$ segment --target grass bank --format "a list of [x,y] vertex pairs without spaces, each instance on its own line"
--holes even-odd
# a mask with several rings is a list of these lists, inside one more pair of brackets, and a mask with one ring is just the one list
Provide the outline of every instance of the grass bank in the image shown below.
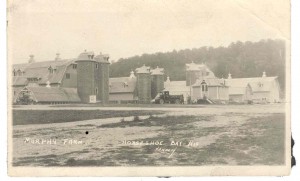
[[135,116],[155,114],[161,114],[164,112],[162,111],[139,111],[141,110],[133,111],[125,111],[119,110],[121,111],[109,110],[13,110],[13,125],[39,124],[69,122],[86,120],[97,119],[116,117],[122,117]]

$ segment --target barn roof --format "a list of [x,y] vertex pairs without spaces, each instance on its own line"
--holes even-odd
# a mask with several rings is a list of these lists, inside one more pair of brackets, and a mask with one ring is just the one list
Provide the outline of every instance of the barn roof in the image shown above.
[[23,91],[27,91],[27,90],[32,92],[33,96],[37,102],[79,102],[81,101],[77,93],[77,89],[75,88],[67,88],[49,87],[26,87],[21,90]]
[[251,87],[253,92],[267,92],[271,91],[272,87],[272,83],[273,85],[274,81],[277,81],[277,77],[257,77],[253,78],[242,78],[230,79],[226,79],[226,84],[230,86],[231,87],[246,87],[248,83]]
[[137,80],[135,77],[120,77],[116,78],[110,78],[109,81],[109,93],[132,93],[134,92],[136,88],[136,84]]
[[[44,84],[48,81],[51,83],[61,83],[62,80],[66,69],[70,64],[74,63],[75,59],[67,59],[65,60],[56,60],[50,61],[38,62],[23,64],[17,64],[13,65],[13,70],[18,71],[18,70],[22,70],[22,75],[18,75],[13,77],[13,85],[16,86],[26,86],[28,82],[28,78],[39,78],[38,84]],[[53,73],[49,73],[49,68],[54,69]]]

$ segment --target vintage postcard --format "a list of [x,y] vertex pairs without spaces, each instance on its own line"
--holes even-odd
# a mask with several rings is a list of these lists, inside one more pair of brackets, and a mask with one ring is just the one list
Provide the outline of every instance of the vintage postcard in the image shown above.
[[281,176],[290,174],[291,162],[290,93],[290,1],[284,0],[140,0],[9,0],[7,7],[8,65],[8,126],[8,174],[12,176],[190,176],[267,175]]

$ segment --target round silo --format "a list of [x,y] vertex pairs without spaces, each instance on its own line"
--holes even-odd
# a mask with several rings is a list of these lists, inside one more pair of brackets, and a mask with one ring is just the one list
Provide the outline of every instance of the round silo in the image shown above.
[[164,69],[162,68],[156,67],[156,68],[151,70],[151,95],[152,99],[155,98],[156,95],[164,89]]
[[97,80],[96,84],[98,85],[99,89],[98,93],[99,101],[103,103],[103,104],[107,104],[109,101],[109,64],[110,66],[109,59],[109,55],[100,53],[100,54],[95,57],[95,59],[99,65],[98,64],[98,69],[96,70],[98,74],[97,76]]
[[96,62],[94,58],[94,53],[92,52],[87,52],[85,51],[79,55],[76,61],[77,65],[77,91],[80,98],[82,102],[86,103],[90,102],[90,95],[94,95],[95,83],[95,64]]
[[146,104],[146,103],[150,103],[151,99],[151,81],[150,68],[144,65],[141,67],[136,69],[137,79],[137,89],[138,99],[139,103]]

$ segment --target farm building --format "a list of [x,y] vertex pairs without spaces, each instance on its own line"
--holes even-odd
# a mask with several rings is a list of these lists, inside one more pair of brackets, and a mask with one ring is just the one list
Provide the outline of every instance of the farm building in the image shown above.
[[110,78],[109,81],[109,101],[112,103],[136,103],[138,100],[136,85],[137,83],[137,79],[132,70],[129,77],[124,77]]
[[[97,101],[105,103],[108,101],[108,90],[109,68],[108,55],[104,55],[100,54],[95,57],[93,52],[87,52],[85,51],[79,55],[77,59],[68,59],[62,60],[59,56],[59,54],[56,55],[55,59],[50,61],[36,62],[32,54],[27,64],[19,64],[13,65],[13,76],[12,80],[13,100],[14,103],[23,99],[25,94],[30,94],[33,96],[25,96],[35,103],[60,103],[89,102],[92,95],[96,102]],[[40,97],[42,99],[37,99],[42,91],[49,93],[49,98],[45,99],[46,94]],[[70,92],[72,92],[72,96],[70,97]]]
[[[277,77],[267,77],[265,71],[262,77],[248,78],[233,78],[229,75],[228,79],[218,79],[206,64],[196,64],[193,62],[186,65],[186,80],[176,81],[171,81],[169,76],[165,82],[165,76],[164,69],[159,67],[154,68],[144,65],[132,71],[128,77],[109,77],[109,56],[101,53],[97,55],[92,52],[83,51],[76,59],[61,59],[58,53],[52,61],[36,62],[34,56],[30,55],[29,63],[13,65],[12,76],[12,98],[14,103],[26,100],[28,102],[43,104],[62,103],[74,103],[78,102],[87,103],[94,103],[98,102],[104,104],[109,103],[150,103],[153,98],[159,93],[164,90],[169,91],[170,95],[184,95],[184,103],[194,102],[200,99],[209,99],[215,102],[232,102],[245,103],[252,102],[259,103],[276,102],[280,101],[279,96],[280,89]],[[45,97],[49,94],[49,98]]]
[[[255,103],[275,103],[280,101],[280,88],[279,84],[278,79],[277,77],[267,77],[265,72],[264,71],[262,77],[246,78],[231,78],[231,74],[227,80],[226,81],[229,86],[233,88],[237,88],[237,86],[247,88],[248,83],[250,88],[251,86],[251,91],[249,87],[248,90],[244,92],[246,94],[242,97],[247,100],[247,99],[251,100]],[[233,95],[233,93],[235,92],[230,92],[230,97],[238,97]]]
[[77,88],[77,70],[76,72],[77,64],[75,63],[75,59],[67,59],[61,60],[59,57],[59,53],[54,61],[35,62],[33,54],[30,56],[29,63],[25,64],[17,64],[13,65],[13,78],[12,82],[14,87],[35,86],[46,86],[47,81],[51,82],[50,83],[51,87],[70,87]]
[[229,101],[233,103],[248,103],[252,102],[252,94],[253,96],[252,88],[249,83],[245,81],[241,81],[237,79],[232,79],[230,72],[226,81],[226,83],[229,87]]
[[170,94],[178,95],[183,93],[184,97],[185,103],[187,103],[189,98],[194,102],[198,99],[205,99],[207,98],[216,101],[229,101],[228,92],[228,86],[224,84],[226,80],[216,78],[213,72],[204,64],[196,64],[193,62],[186,65],[186,81],[170,81],[169,76],[164,84],[165,86],[165,90],[170,91]]
[[196,64],[193,62],[189,64],[186,64],[186,86],[189,86],[195,84],[198,79],[202,80],[208,78],[215,78],[215,76],[213,72],[208,68],[206,64]]
[[192,86],[192,95],[191,99],[193,100],[202,99],[209,99],[215,102],[220,102],[220,101],[224,103],[228,101],[229,100],[228,87],[225,83],[225,81],[224,79],[212,78],[208,78],[204,79],[197,79],[197,81]]

